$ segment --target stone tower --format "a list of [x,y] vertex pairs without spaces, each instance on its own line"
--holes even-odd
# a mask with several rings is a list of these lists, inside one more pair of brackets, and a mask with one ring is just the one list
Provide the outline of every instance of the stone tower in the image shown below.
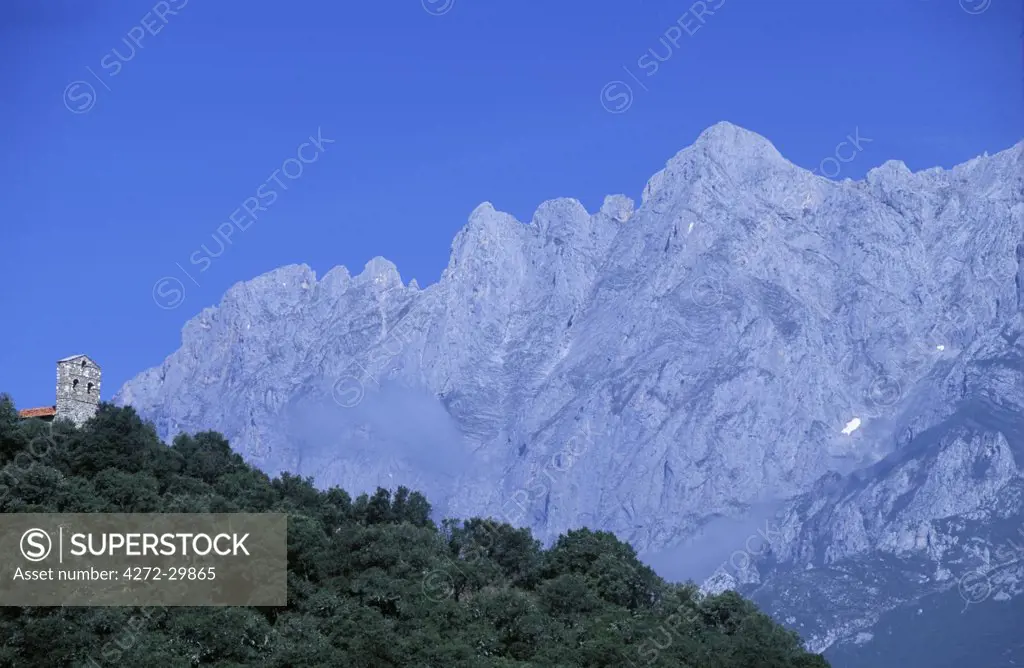
[[56,410],[55,419],[69,419],[79,427],[97,412],[100,399],[101,370],[97,364],[85,355],[76,355],[58,360],[57,367]]

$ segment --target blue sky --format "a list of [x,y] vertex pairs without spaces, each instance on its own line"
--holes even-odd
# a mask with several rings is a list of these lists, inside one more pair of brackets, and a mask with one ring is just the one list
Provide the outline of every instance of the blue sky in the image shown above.
[[[638,197],[646,180],[707,126],[725,119],[765,135],[794,163],[813,169],[852,132],[871,139],[838,176],[856,178],[889,158],[903,159],[912,169],[953,165],[983,152],[1003,150],[1024,137],[1021,1],[1015,0],[709,0],[703,2],[572,0],[525,2],[410,0],[381,2],[144,0],[6,0],[0,12],[0,122],[4,129],[0,176],[4,185],[0,245],[0,391],[12,392],[19,407],[53,403],[55,360],[84,351],[104,367],[103,397],[108,398],[133,374],[159,363],[179,345],[181,326],[233,284],[285,264],[307,263],[320,274],[341,263],[356,273],[375,255],[394,261],[405,280],[434,283],[447,263],[451,240],[476,205],[486,200],[526,221],[542,200],[572,195],[594,211],[607,193]],[[234,232],[222,255],[208,262],[192,263],[202,244],[217,253],[212,236],[224,224]],[[254,222],[243,211],[263,205]]]

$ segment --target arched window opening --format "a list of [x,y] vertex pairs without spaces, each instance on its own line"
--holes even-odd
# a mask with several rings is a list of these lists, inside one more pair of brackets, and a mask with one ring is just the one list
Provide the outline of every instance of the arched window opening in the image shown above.
[[79,381],[78,379],[74,379],[72,385],[73,389],[76,389],[78,385]]
[[81,366],[84,369],[87,365],[86,361],[82,359]]
[[91,393],[93,389],[93,382],[92,384],[91,382],[87,384],[87,394],[91,394]]

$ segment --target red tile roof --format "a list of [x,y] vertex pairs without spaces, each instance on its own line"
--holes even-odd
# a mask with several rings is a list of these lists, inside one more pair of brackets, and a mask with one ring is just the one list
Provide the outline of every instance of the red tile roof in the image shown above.
[[51,417],[55,416],[56,412],[56,406],[50,406],[48,407],[42,407],[19,410],[19,417],[24,418]]

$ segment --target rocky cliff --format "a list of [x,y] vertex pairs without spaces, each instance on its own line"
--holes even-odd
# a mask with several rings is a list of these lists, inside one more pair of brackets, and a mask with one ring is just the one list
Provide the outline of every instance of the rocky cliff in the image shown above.
[[[929,601],[942,598],[959,606],[959,617],[989,615],[1001,608],[1019,615],[1019,603],[1005,605],[1024,590],[1024,339],[1024,318],[1017,315],[998,331],[980,335],[957,359],[935,365],[929,377],[919,382],[928,390],[928,408],[906,416],[891,433],[895,448],[885,459],[849,475],[827,474],[808,492],[791,501],[745,555],[734,558],[705,584],[708,591],[735,588],[754,597],[762,606],[797,629],[820,652],[840,640],[870,647],[882,618],[896,610],[931,611]],[[1019,658],[1024,658],[1024,647],[1015,641],[1011,647]],[[950,628],[943,623],[943,634],[956,634],[962,623]],[[934,659],[917,665],[950,665]],[[869,663],[875,666],[901,665],[878,660]]]

